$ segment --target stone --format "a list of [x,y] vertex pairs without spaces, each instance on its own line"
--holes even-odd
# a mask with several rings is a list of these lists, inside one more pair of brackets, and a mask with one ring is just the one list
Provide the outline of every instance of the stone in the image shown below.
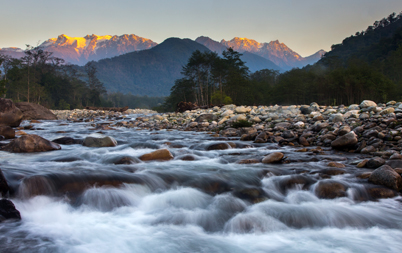
[[152,117],[156,120],[163,120],[164,119],[163,116],[157,114]]
[[306,105],[302,105],[300,108],[300,112],[305,115],[307,115],[313,112],[314,110],[315,112],[315,109],[311,107]]
[[368,161],[368,159],[366,159],[360,162],[355,166],[358,168],[364,168],[366,165]]
[[357,136],[352,130],[351,132],[339,137],[335,140],[331,142],[331,144],[332,148],[336,149],[340,149],[348,147],[351,147],[357,144],[358,141]]
[[282,133],[282,137],[287,139],[292,138],[296,137],[295,136],[294,132],[289,130],[287,130]]
[[241,106],[238,106],[240,107],[236,107],[235,112],[238,113],[249,113],[251,110],[252,109]]
[[58,144],[69,145],[78,144],[82,144],[83,142],[83,140],[76,139],[69,137],[60,137],[62,138],[58,138],[51,141]]
[[57,150],[61,149],[60,145],[58,145],[58,144],[45,139],[37,135],[24,135],[19,138],[14,140],[5,146],[0,150],[5,151],[6,151],[14,153],[22,153],[39,152],[43,152],[48,151]]
[[397,196],[398,195],[397,192],[391,189],[383,187],[371,187],[365,190],[367,191],[367,192],[370,197],[374,199],[387,198],[392,198]]
[[393,168],[402,168],[402,159],[391,159],[393,160],[388,160],[386,163],[386,165],[388,165]]
[[345,185],[339,182],[331,180],[324,180],[326,181],[322,181],[318,182],[315,188],[315,194],[320,198],[328,199],[332,199],[340,197],[345,197],[347,188]]
[[359,106],[361,109],[370,107],[374,106],[375,108],[377,105],[376,103],[370,100],[364,100],[364,102],[363,100]]
[[15,206],[10,200],[6,199],[1,199],[0,202],[0,217],[4,217],[6,219],[14,219],[21,220],[21,216],[19,211],[15,208]]
[[1,126],[0,124],[0,135],[4,136],[5,139],[10,139],[15,138],[15,130],[9,126]]
[[191,124],[190,122],[188,126],[191,128],[197,127],[198,126],[198,122],[191,122]]
[[339,130],[338,135],[341,136],[342,136],[350,132],[351,130],[350,126],[349,126],[345,125],[347,126],[342,126]]
[[140,156],[139,159],[143,161],[152,161],[156,160],[161,161],[166,161],[170,160],[174,158],[170,151],[166,149],[160,149],[153,152]]
[[371,153],[376,151],[376,148],[373,146],[368,146],[364,148],[360,151],[360,153],[365,154]]
[[305,124],[304,122],[300,121],[299,121],[295,123],[294,126],[296,128],[304,128]]
[[385,164],[385,160],[380,157],[374,157],[370,159],[367,162],[365,167],[370,168],[375,168],[375,169]]
[[310,145],[306,138],[302,136],[300,136],[298,141],[300,142],[298,143],[304,146],[310,146]]
[[23,115],[23,120],[57,120],[57,116],[50,111],[50,110],[43,106],[38,104],[25,102],[17,102],[19,103],[15,103],[16,107],[20,109]]
[[13,102],[9,99],[0,98],[0,125],[8,126],[13,127],[18,127],[22,121],[23,115],[20,109],[17,108]]
[[340,168],[344,168],[346,166],[344,164],[335,162],[330,162],[326,165],[330,167]]
[[402,189],[402,179],[400,175],[396,172],[389,166],[388,165],[384,165],[374,170],[369,178],[369,182],[379,185],[382,185],[392,189],[398,191]]
[[251,164],[260,163],[260,160],[258,159],[243,159],[237,162],[239,164]]
[[113,163],[116,165],[126,164],[124,165],[126,165],[139,163],[140,161],[136,158],[125,156],[127,157],[123,157]]
[[3,196],[4,197],[9,191],[10,190],[7,182],[5,178],[1,169],[0,170],[0,190],[1,196]]
[[218,118],[218,117],[212,114],[202,114],[196,118],[195,121],[196,122],[211,121],[217,120]]
[[269,154],[262,159],[262,163],[268,164],[271,163],[275,163],[279,162],[283,159],[284,155],[283,153],[279,152],[276,152]]
[[219,142],[221,143],[216,143],[208,145],[206,148],[206,150],[221,150],[230,149],[231,147],[228,143],[224,142]]
[[220,115],[223,117],[229,116],[235,113],[233,112],[235,111],[233,111],[229,109],[230,110],[227,110]]
[[343,122],[344,120],[343,115],[338,113],[339,114],[332,114],[329,119],[330,122],[335,122],[333,123],[338,122]]
[[359,119],[362,120],[364,120],[370,118],[369,114],[367,113],[362,113],[359,115]]
[[385,109],[381,111],[380,110],[380,115],[385,115],[389,114],[394,113],[395,109],[392,107],[390,107]]
[[91,135],[86,137],[84,140],[82,145],[88,147],[112,147],[117,146],[117,141],[112,137],[101,134],[93,134]]

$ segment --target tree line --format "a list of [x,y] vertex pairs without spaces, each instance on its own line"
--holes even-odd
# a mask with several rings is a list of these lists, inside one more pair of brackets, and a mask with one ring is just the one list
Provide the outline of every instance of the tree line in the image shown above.
[[9,98],[16,102],[25,101],[40,104],[46,107],[54,109],[66,109],[85,108],[86,106],[119,107],[129,106],[131,108],[151,108],[163,102],[163,98],[142,97],[129,94],[113,93],[107,93],[103,84],[97,77],[97,72],[94,62],[88,62],[85,66],[81,67],[69,64],[65,64],[64,60],[53,56],[51,52],[44,51],[39,47],[33,47],[28,45],[22,58],[16,59],[9,56],[0,54],[0,96]]

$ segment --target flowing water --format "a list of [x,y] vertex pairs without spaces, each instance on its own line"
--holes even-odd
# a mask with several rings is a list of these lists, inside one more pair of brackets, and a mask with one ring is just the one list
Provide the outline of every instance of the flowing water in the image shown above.
[[[0,167],[12,189],[11,198],[22,217],[20,222],[10,221],[0,223],[0,252],[402,252],[402,202],[400,197],[374,201],[367,195],[367,179],[358,179],[356,175],[365,171],[349,164],[360,157],[352,154],[341,154],[326,150],[320,155],[312,152],[300,153],[291,147],[280,147],[276,144],[256,144],[232,140],[238,148],[206,151],[206,146],[217,141],[206,133],[170,131],[165,130],[157,131],[119,128],[102,132],[113,137],[120,143],[117,147],[91,148],[80,145],[62,145],[62,150],[41,153],[19,154],[0,152]],[[64,136],[82,139],[94,132],[88,123],[68,123],[60,121],[46,121],[35,125],[37,130],[26,130],[30,134],[37,134],[50,140]],[[114,165],[116,161],[125,156],[134,158],[161,148],[168,148],[176,158],[166,162],[144,162],[128,165]],[[316,193],[317,185],[324,182],[339,182],[348,187],[344,197],[332,199],[318,198]],[[275,151],[283,152],[291,162],[286,164],[237,164],[238,160],[258,158]],[[322,172],[330,160],[347,164],[344,175],[323,176]]]

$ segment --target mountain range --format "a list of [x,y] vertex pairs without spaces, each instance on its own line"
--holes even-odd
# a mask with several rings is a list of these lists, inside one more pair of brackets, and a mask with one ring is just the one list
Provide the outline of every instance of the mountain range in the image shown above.
[[[109,35],[99,36],[94,34],[83,37],[70,37],[63,34],[55,38],[49,39],[39,45],[42,49],[53,53],[54,56],[64,59],[67,62],[78,65],[84,65],[89,61],[97,61],[101,59],[117,56],[131,52],[149,49],[155,47],[157,43],[145,38],[132,34],[126,34],[119,36],[115,35],[113,36]],[[229,41],[223,40],[219,42],[213,40],[208,37],[200,36],[195,41],[218,53],[222,53],[226,48],[231,47],[235,50],[241,53],[245,53],[244,57],[248,59],[250,71],[255,71],[260,69],[257,65],[266,64],[271,65],[269,68],[284,71],[297,67],[302,67],[317,62],[326,51],[321,50],[310,56],[304,58],[289,48],[284,44],[276,40],[268,43],[261,43],[251,39],[236,37]],[[0,53],[9,55],[16,58],[23,56],[23,49],[12,47],[0,49]],[[264,62],[263,59],[255,57],[252,54],[259,56],[271,62]],[[258,62],[254,64],[254,60]]]

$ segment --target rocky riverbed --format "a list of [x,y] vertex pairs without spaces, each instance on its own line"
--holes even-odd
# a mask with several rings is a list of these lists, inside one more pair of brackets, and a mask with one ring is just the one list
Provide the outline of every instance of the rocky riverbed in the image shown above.
[[16,138],[11,134],[2,143],[0,154],[0,192],[4,198],[0,206],[0,251],[108,252],[112,251],[129,252],[264,252],[268,251],[351,252],[373,251],[396,252],[402,247],[399,239],[402,235],[402,178],[401,134],[402,110],[401,103],[376,104],[372,101],[364,101],[358,105],[330,107],[319,106],[314,103],[304,106],[270,106],[250,107],[229,105],[219,108],[160,114],[150,110],[118,112],[81,110],[67,111],[53,111],[59,120],[26,120],[12,129]]

